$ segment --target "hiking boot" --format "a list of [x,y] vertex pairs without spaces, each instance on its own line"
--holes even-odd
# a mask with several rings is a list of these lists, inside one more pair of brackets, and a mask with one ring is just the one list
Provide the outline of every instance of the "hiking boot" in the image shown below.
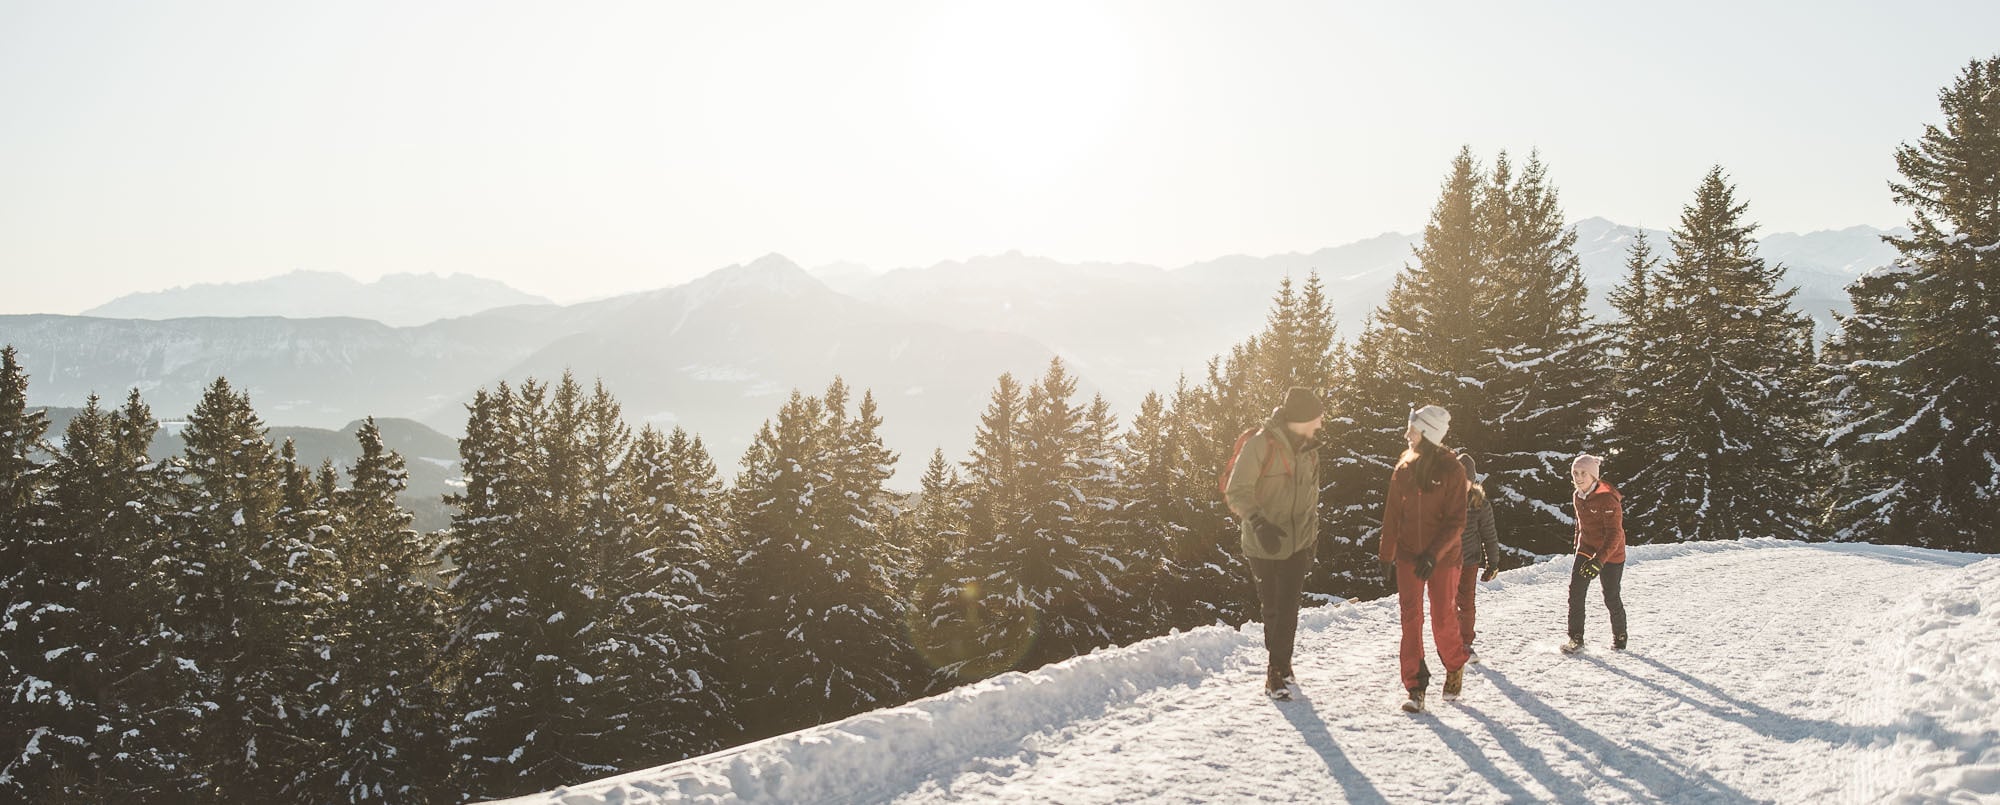
[[1402,711],[1410,713],[1420,713],[1424,711],[1425,690],[1421,689],[1411,689],[1408,693],[1409,697],[1401,706]]
[[1467,662],[1471,664],[1477,664],[1481,662],[1479,655],[1469,645],[1467,648]]
[[1296,678],[1295,674],[1289,662],[1276,670],[1277,675],[1287,682],[1295,682]]
[[1584,644],[1582,636],[1572,635],[1566,643],[1561,647],[1561,651],[1566,654],[1573,654],[1582,650]]
[[1613,649],[1618,650],[1625,650],[1627,646],[1627,635],[1614,635]]
[[1461,693],[1463,681],[1463,667],[1456,669],[1452,669],[1447,672],[1442,691],[1445,701],[1456,701]]
[[1291,696],[1287,680],[1274,668],[1267,673],[1265,688],[1267,695],[1276,700],[1289,700]]

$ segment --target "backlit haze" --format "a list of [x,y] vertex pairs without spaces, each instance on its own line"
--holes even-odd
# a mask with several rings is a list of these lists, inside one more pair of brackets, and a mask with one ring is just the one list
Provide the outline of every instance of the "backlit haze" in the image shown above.
[[1067,260],[1139,261],[1169,267],[1229,254],[1301,252],[1422,226],[1450,158],[1465,144],[1481,156],[1539,149],[1569,215],[1668,229],[1710,165],[1724,165],[1765,233],[1901,224],[1907,217],[1888,200],[1894,148],[1937,119],[1936,94],[1969,60],[1992,55],[2000,4],[1985,2],[1848,3],[1541,3],[1113,2],[149,3],[0,1],[0,313],[75,313],[129,292],[256,279],[298,269],[342,272],[364,280],[399,272],[471,273],[563,302],[670,285],[775,250],[808,267],[852,261],[878,270],[1015,250]]

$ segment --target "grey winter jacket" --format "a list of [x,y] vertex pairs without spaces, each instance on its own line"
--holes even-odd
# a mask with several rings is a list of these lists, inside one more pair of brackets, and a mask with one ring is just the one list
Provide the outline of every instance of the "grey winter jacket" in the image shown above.
[[[1245,441],[1227,484],[1225,498],[1228,506],[1240,519],[1240,547],[1247,558],[1282,560],[1316,547],[1319,528],[1319,454],[1316,444],[1302,440],[1274,419],[1266,422],[1261,432]],[[1285,532],[1276,552],[1263,550],[1248,516],[1261,514]]]
[[1467,522],[1463,537],[1463,566],[1488,565],[1498,561],[1500,552],[1492,505],[1488,502],[1469,503],[1467,511]]

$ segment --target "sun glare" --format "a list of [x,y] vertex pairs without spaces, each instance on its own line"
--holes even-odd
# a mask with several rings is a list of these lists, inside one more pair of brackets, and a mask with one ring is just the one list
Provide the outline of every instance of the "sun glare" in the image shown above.
[[1103,144],[1136,88],[1137,64],[1129,33],[1100,10],[1055,2],[941,6],[924,31],[911,63],[917,117],[936,135],[944,152],[1006,184],[1037,184],[1062,180]]

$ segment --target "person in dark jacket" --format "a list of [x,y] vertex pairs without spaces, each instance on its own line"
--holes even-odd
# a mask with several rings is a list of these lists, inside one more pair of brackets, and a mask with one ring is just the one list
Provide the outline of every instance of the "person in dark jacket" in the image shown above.
[[1319,526],[1319,456],[1315,437],[1323,423],[1323,406],[1317,395],[1305,387],[1292,387],[1260,431],[1244,441],[1231,469],[1224,497],[1229,508],[1240,518],[1240,547],[1252,571],[1263,620],[1268,657],[1265,691],[1275,699],[1289,699],[1294,645],[1304,579],[1314,560]]
[[1399,654],[1402,683],[1409,697],[1402,708],[1409,712],[1422,712],[1430,673],[1424,658],[1422,631],[1426,591],[1430,600],[1433,638],[1447,672],[1443,690],[1446,700],[1456,700],[1461,690],[1466,653],[1460,639],[1455,600],[1462,563],[1461,541],[1467,514],[1467,487],[1464,470],[1452,452],[1441,445],[1451,421],[1448,410],[1430,404],[1411,413],[1406,433],[1407,448],[1392,472],[1384,510],[1380,559],[1393,565],[1400,611],[1401,641]]
[[1477,476],[1475,459],[1471,455],[1462,453],[1458,457],[1467,478],[1468,498],[1467,521],[1464,533],[1462,567],[1455,600],[1462,642],[1466,647],[1469,663],[1479,663],[1475,647],[1476,593],[1479,581],[1493,581],[1497,574],[1500,555],[1493,509]]
[[1569,641],[1561,647],[1564,654],[1580,651],[1584,643],[1584,602],[1591,579],[1600,579],[1605,603],[1610,617],[1614,649],[1626,649],[1628,633],[1621,587],[1625,557],[1626,537],[1623,527],[1622,494],[1600,476],[1602,460],[1584,452],[1572,464],[1573,502],[1576,514],[1575,555],[1569,589],[1568,624]]

